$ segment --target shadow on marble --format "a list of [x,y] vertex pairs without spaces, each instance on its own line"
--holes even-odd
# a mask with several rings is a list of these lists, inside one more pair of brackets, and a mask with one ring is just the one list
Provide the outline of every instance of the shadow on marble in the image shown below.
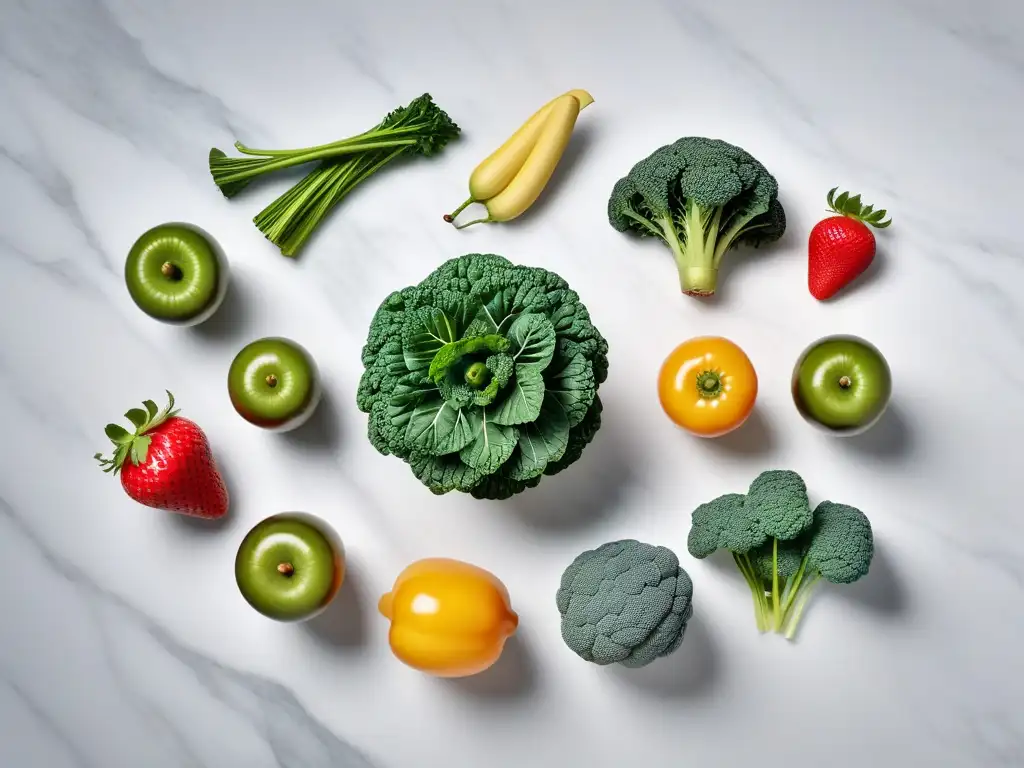
[[186,329],[200,340],[209,343],[221,343],[236,339],[247,326],[251,314],[247,298],[246,279],[241,276],[237,268],[232,264],[229,283],[222,304],[214,314],[203,323]]
[[899,404],[893,401],[876,425],[862,434],[839,438],[841,446],[865,457],[881,458],[892,461],[909,457],[913,449],[913,433]]
[[493,666],[479,674],[463,678],[439,678],[440,682],[465,695],[484,700],[515,700],[526,698],[536,688],[537,676],[536,663],[527,645],[520,634],[514,634],[507,640],[501,656]]
[[628,433],[615,422],[607,419],[608,409],[604,413],[602,426],[577,462],[555,476],[543,476],[538,486],[498,503],[526,525],[542,530],[561,531],[578,529],[593,525],[609,517],[636,478],[637,470],[632,462],[635,455]]
[[879,242],[873,261],[866,270],[845,288],[829,299],[823,301],[827,303],[841,300],[846,297],[870,289],[883,278],[889,270],[889,265],[884,249]]
[[348,649],[362,648],[367,644],[368,634],[368,625],[367,608],[361,586],[361,576],[358,569],[350,561],[346,567],[345,579],[337,595],[324,612],[301,625],[323,644],[337,648]]
[[708,446],[712,450],[720,453],[738,456],[756,456],[767,455],[775,448],[776,437],[770,423],[766,418],[763,412],[755,407],[745,423],[735,430],[727,434],[713,439],[693,438],[702,441],[700,447]]
[[337,451],[340,446],[342,434],[342,422],[335,404],[334,396],[328,389],[325,382],[320,402],[306,423],[295,429],[281,434],[281,438],[292,446],[302,451],[332,453]]
[[607,673],[615,682],[659,698],[685,698],[699,696],[712,689],[721,671],[721,661],[710,633],[699,613],[699,607],[695,607],[695,612],[688,623],[682,644],[675,652],[644,667],[633,669],[617,664],[608,666]]
[[868,574],[860,580],[849,585],[843,585],[836,588],[836,593],[842,598],[864,607],[881,616],[895,618],[905,613],[909,606],[909,600],[906,590],[890,560],[888,546],[875,540],[875,551]]
[[569,142],[558,164],[545,188],[531,208],[531,216],[521,217],[502,224],[503,227],[528,226],[530,221],[537,216],[543,216],[544,209],[550,205],[557,205],[564,187],[571,182],[575,168],[594,142],[594,127],[590,122],[580,122],[574,129]]

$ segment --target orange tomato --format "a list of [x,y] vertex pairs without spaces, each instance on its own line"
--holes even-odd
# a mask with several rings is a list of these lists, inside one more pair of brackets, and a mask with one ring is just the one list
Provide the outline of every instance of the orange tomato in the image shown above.
[[488,571],[461,561],[443,558],[429,558],[412,563],[397,578],[391,591],[380,598],[377,610],[391,621],[389,643],[395,656],[408,666],[439,677],[463,677],[484,671],[499,659],[507,638],[516,632],[519,616],[511,609],[508,591],[499,579]]
[[758,389],[756,372],[748,357],[736,344],[722,337],[697,337],[682,343],[672,351],[663,364],[658,379],[659,398],[664,411],[677,425],[698,436],[715,437],[723,435],[739,427],[749,416],[754,406]]

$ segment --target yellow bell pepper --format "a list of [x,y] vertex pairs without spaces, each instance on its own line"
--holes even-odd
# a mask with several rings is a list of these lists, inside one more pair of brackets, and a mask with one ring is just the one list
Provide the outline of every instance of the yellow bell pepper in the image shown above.
[[410,564],[397,578],[391,591],[379,598],[378,611],[391,621],[389,641],[393,654],[408,666],[438,677],[464,677],[482,672],[498,660],[507,638],[518,628],[518,615],[511,609],[509,593],[501,581],[490,572],[468,563],[446,558],[428,558]]

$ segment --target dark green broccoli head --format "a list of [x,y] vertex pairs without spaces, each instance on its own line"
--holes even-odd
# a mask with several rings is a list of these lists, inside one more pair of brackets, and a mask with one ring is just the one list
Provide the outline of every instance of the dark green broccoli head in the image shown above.
[[365,370],[357,393],[357,406],[369,416],[368,437],[381,454],[393,454],[408,462],[416,477],[434,493],[468,492],[479,498],[506,498],[538,484],[542,475],[553,475],[578,459],[600,425],[601,406],[596,392],[607,376],[607,342],[593,325],[587,310],[563,279],[548,270],[515,265],[495,254],[469,254],[447,261],[419,284],[389,295],[375,314],[362,355]]
[[717,270],[725,252],[741,244],[755,247],[778,239],[785,233],[786,217],[778,197],[777,181],[758,160],[741,148],[721,140],[702,137],[684,137],[672,144],[661,147],[634,165],[627,175],[615,183],[608,204],[608,216],[611,226],[619,231],[660,238],[669,246],[675,257],[684,293],[709,295],[715,292]]
[[688,550],[693,557],[704,558],[719,549],[724,549],[737,554],[744,554],[763,545],[773,537],[783,540],[793,539],[810,525],[812,517],[805,484],[797,473],[787,470],[770,470],[760,474],[751,484],[747,494],[726,494],[697,507],[692,514],[692,523],[688,538]]
[[753,519],[755,528],[769,537],[785,540],[794,539],[811,524],[812,515],[805,483],[798,473],[788,470],[769,470],[758,475],[750,485],[746,496],[745,505],[747,515]]
[[629,667],[640,667],[675,651],[682,642],[686,625],[692,614],[693,583],[671,550],[633,540],[624,540],[608,543],[578,555],[564,572],[555,599],[562,618],[561,631],[564,642],[583,659],[601,665],[616,663]]
[[[790,542],[778,542],[777,558],[779,579],[782,583],[796,574],[799,569],[803,556],[802,543],[798,540]],[[773,542],[769,541],[748,553],[754,574],[767,589],[771,589],[773,582]]]
[[813,523],[803,537],[808,567],[817,570],[826,581],[839,584],[853,583],[868,573],[874,551],[872,530],[868,518],[855,507],[823,500],[814,510]]
[[688,550],[692,556],[702,560],[721,548],[739,554],[745,553],[763,544],[767,536],[758,526],[756,521],[747,514],[744,503],[745,499],[744,494],[726,494],[699,506],[692,512],[692,523],[688,538]]

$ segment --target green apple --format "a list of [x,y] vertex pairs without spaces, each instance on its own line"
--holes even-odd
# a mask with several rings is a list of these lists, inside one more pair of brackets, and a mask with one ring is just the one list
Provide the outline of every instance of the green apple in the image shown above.
[[204,322],[218,309],[226,293],[228,282],[228,265],[221,248],[209,234],[195,225],[179,222],[157,225],[148,230],[137,239],[130,250],[125,263],[125,279],[129,294],[136,305],[150,317],[172,325],[189,326]]
[[251,342],[238,353],[231,364],[228,375],[228,388],[231,401],[237,412],[250,423],[275,431],[288,431],[302,425],[312,414],[321,398],[321,389],[317,367],[314,360],[302,346],[295,342],[284,338],[268,337]]
[[888,406],[892,389],[892,377],[887,361],[876,347],[862,338],[848,335],[834,335],[820,339],[809,346],[800,356],[794,368],[792,382],[793,397],[798,410],[806,420],[834,434],[849,435],[864,432],[878,421]]
[[256,611],[272,619],[288,622],[305,621],[321,613],[333,599],[343,583],[345,572],[344,550],[340,539],[331,527],[319,518],[303,513],[291,512],[274,515],[259,522],[245,536],[237,552],[235,563],[236,582],[243,597]]

